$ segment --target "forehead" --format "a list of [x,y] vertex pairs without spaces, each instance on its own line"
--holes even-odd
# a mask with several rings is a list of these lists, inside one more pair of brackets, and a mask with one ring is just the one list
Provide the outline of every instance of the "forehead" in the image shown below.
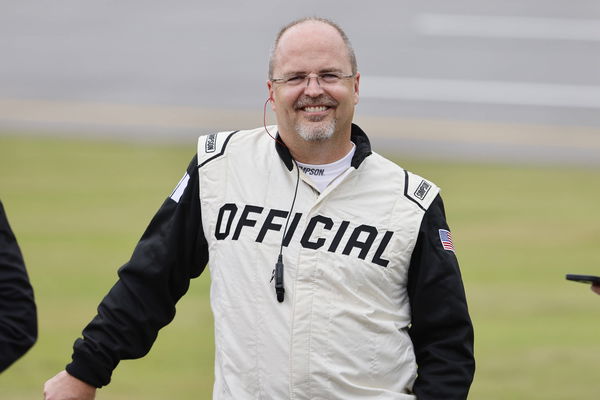
[[281,37],[275,51],[274,70],[279,73],[296,72],[300,71],[307,72],[315,72],[327,69],[338,69],[345,72],[350,72],[351,66],[348,50],[339,32],[333,27],[325,23],[313,21],[307,21],[289,28]]

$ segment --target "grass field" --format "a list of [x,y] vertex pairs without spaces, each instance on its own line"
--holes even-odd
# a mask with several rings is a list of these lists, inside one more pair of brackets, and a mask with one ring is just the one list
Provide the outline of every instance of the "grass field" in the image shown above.
[[[476,331],[477,371],[470,398],[483,400],[596,399],[600,390],[598,375],[600,359],[600,298],[583,285],[564,281],[565,273],[600,274],[600,169],[422,162],[402,159],[401,165],[434,181],[442,187]],[[116,278],[116,269],[126,261],[154,212],[177,183],[194,152],[193,144],[183,147],[101,142],[77,140],[21,138],[7,134],[0,136],[0,195],[25,257],[38,304],[40,335],[37,345],[0,377],[0,399],[19,400],[40,399],[42,383],[69,362],[72,342],[95,313],[96,306]],[[98,400],[151,399],[209,399],[212,385],[212,323],[208,300],[208,274],[194,281],[188,294],[181,300],[175,321],[162,331],[151,353],[141,360],[125,361],[117,368],[111,384],[99,392]]]

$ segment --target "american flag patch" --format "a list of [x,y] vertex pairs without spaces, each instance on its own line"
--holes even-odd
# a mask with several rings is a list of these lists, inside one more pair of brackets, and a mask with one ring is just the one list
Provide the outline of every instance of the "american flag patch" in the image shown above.
[[455,252],[455,249],[452,240],[451,232],[447,230],[443,229],[439,229],[439,235],[442,246],[445,250],[449,250],[450,251]]

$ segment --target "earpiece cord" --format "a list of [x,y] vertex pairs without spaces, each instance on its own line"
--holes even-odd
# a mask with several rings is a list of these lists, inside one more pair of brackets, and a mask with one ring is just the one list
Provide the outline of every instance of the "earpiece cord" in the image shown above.
[[298,190],[299,178],[299,169],[296,163],[297,175],[297,179],[296,186],[292,203],[291,207],[286,220],[286,224],[283,233],[279,255],[273,271],[273,275],[271,279],[275,278],[275,286],[276,298],[279,303],[283,302],[285,297],[284,276],[283,250],[283,246],[288,228],[288,224],[293,211],[297,195]]
[[[272,274],[271,281],[275,278],[275,288],[277,301],[281,303],[284,301],[284,295],[285,291],[284,284],[283,248],[288,229],[290,219],[293,212],[298,191],[300,177],[299,176],[299,168],[296,160],[292,158],[292,160],[296,166],[297,178],[292,203],[286,219],[286,221],[281,240],[280,250],[275,268]],[[270,137],[278,143],[287,148],[287,146],[280,140],[272,135],[269,131],[266,125],[266,107],[270,100],[269,97],[264,104],[263,123],[265,130]]]
[[283,235],[280,248],[280,251],[279,255],[281,256],[282,254],[283,246],[287,232],[289,221],[293,211],[298,191],[299,181],[299,168],[297,164],[296,160],[292,159],[296,167],[297,173],[297,179],[295,188],[294,195],[290,209],[290,212],[289,212],[287,217],[285,226],[283,231]]
[[266,131],[269,136],[278,143],[283,146],[287,148],[287,146],[280,140],[272,135],[269,131],[266,124],[266,111],[267,105],[271,99],[272,98],[268,98],[264,104],[263,117],[263,124]]
[[[292,158],[292,160],[296,166],[297,174],[297,179],[295,188],[294,195],[290,209],[290,210],[286,219],[286,223],[283,231],[283,235],[280,248],[279,256],[282,256],[283,245],[284,243],[290,218],[292,214],[296,199],[299,185],[299,168],[296,160]],[[287,148],[287,146],[281,141],[272,135],[269,131],[266,124],[266,109],[267,105],[272,98],[268,98],[264,103],[263,118],[263,123],[265,130],[270,137],[278,143]]]

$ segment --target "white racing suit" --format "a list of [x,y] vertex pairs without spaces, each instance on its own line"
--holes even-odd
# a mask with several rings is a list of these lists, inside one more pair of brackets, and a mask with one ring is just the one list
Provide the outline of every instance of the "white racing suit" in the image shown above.
[[[433,183],[410,173],[372,151],[365,133],[354,124],[351,137],[357,148],[350,168],[319,194],[309,177],[297,168],[286,148],[268,137],[264,128],[207,135],[199,138],[198,151],[180,184],[159,210],[135,250],[131,260],[119,270],[119,280],[100,305],[97,314],[76,343],[72,363],[66,368],[71,374],[98,387],[106,384],[120,359],[141,357],[150,349],[159,329],[173,319],[176,301],[187,291],[190,279],[199,275],[208,261],[211,278],[211,302],[215,325],[215,374],[213,399],[420,399],[465,399],[474,373],[473,334],[460,275],[438,189]],[[272,274],[281,250],[283,264],[283,302],[277,301]]]

